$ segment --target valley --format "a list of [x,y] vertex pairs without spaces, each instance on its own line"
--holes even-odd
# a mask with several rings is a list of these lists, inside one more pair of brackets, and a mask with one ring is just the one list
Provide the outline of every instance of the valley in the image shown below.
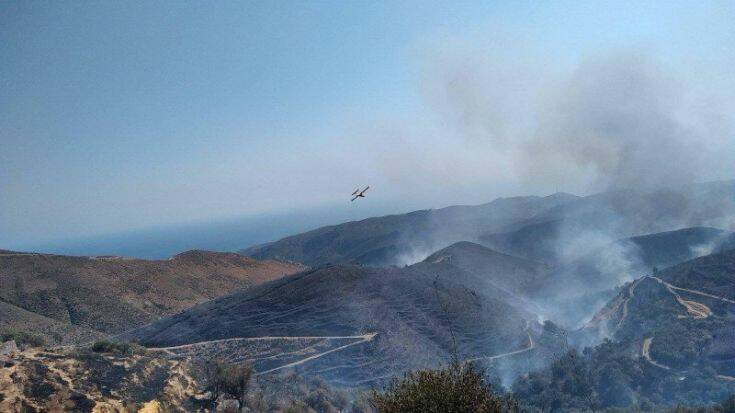
[[[0,333],[21,340],[21,351],[4,356],[7,372],[44,384],[44,391],[6,385],[0,389],[6,407],[26,405],[39,409],[77,403],[121,409],[128,403],[159,403],[175,410],[192,410],[202,391],[196,371],[213,360],[253,367],[252,383],[271,404],[288,394],[328,393],[330,402],[345,398],[355,404],[367,389],[381,388],[411,370],[442,367],[455,360],[476,365],[528,408],[565,410],[639,406],[641,399],[661,407],[683,402],[708,403],[735,391],[735,256],[731,232],[697,225],[729,210],[724,206],[683,213],[708,193],[716,206],[722,199],[722,183],[648,193],[626,192],[577,197],[564,194],[503,199],[475,207],[454,207],[371,219],[322,228],[236,253],[189,251],[159,262],[117,257],[73,257],[4,251],[0,253]],[[140,346],[139,353],[89,353],[103,339]],[[679,200],[663,210],[656,210],[653,200],[662,196]],[[30,332],[44,339],[45,347],[23,344]],[[692,384],[707,390],[696,395],[686,391]],[[156,367],[142,374],[141,361]],[[99,384],[87,371],[98,368]],[[643,228],[663,231],[640,234]],[[666,228],[675,223],[695,226]]]
[[735,70],[735,0],[679,1],[243,1],[5,1],[0,2],[0,381],[0,413],[735,413]]

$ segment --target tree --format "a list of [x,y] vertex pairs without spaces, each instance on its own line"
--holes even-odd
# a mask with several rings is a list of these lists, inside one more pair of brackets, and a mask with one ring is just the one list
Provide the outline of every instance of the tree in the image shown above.
[[500,396],[494,395],[485,381],[482,373],[475,369],[472,364],[461,364],[453,361],[447,368],[421,370],[408,373],[401,379],[396,379],[382,392],[372,391],[371,402],[380,413],[405,413],[409,412],[444,413],[489,413],[514,412],[518,410],[517,405],[513,400]]
[[228,397],[236,399],[241,407],[244,406],[246,397],[253,371],[251,366],[247,364],[237,364],[228,362],[221,359],[213,359],[205,364],[203,369],[205,381],[205,391],[211,392],[210,400],[213,408],[221,396]]

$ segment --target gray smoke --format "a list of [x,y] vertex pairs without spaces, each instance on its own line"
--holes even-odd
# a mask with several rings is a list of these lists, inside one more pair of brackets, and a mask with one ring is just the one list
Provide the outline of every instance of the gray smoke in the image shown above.
[[624,188],[667,185],[695,181],[701,176],[707,141],[694,119],[691,124],[682,117],[684,93],[681,85],[669,77],[653,62],[641,55],[618,54],[597,60],[590,60],[583,63],[566,79],[555,87],[538,120],[537,129],[532,139],[525,144],[522,153],[525,158],[519,165],[527,165],[530,176],[563,172],[573,165],[593,172],[598,188]]
[[[588,57],[569,69],[559,69],[554,63],[526,58],[509,61],[480,55],[473,51],[465,55],[440,53],[424,88],[449,135],[457,138],[457,144],[487,156],[487,169],[476,172],[492,175],[510,165],[520,186],[530,192],[548,193],[560,190],[595,192],[625,189],[634,191],[602,200],[595,208],[565,219],[555,242],[556,266],[578,282],[564,284],[552,299],[553,303],[593,294],[622,285],[648,272],[636,247],[618,241],[626,237],[702,224],[702,204],[670,193],[653,194],[661,203],[652,212],[650,198],[639,191],[719,178],[732,178],[733,144],[733,117],[724,113],[729,102],[710,100],[705,92],[707,80],[682,77],[682,71],[662,64],[653,55],[634,50],[624,50]],[[594,311],[610,298],[604,295],[576,313]],[[448,244],[436,233],[435,245]],[[580,217],[593,215],[594,219],[586,221]]]
[[570,70],[556,70],[553,63],[525,59],[522,63],[498,61],[474,56],[443,59],[434,68],[435,78],[425,88],[443,120],[464,144],[486,152],[491,169],[501,155],[512,160],[519,183],[525,187],[540,189],[555,187],[600,191],[615,188],[647,187],[676,184],[730,176],[731,168],[727,167],[735,148],[732,143],[733,125],[732,115],[727,115],[726,102],[715,102],[705,92],[706,78],[700,82],[684,81],[678,71],[664,66],[648,54],[637,51],[620,51],[585,59]]

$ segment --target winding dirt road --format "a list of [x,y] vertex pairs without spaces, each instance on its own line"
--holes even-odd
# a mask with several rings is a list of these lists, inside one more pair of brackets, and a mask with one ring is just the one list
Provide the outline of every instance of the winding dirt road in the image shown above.
[[[202,346],[227,342],[250,341],[287,340],[324,340],[347,339],[356,339],[357,341],[340,346],[333,349],[310,356],[300,360],[254,374],[257,376],[300,365],[319,358],[329,354],[343,350],[349,347],[365,343],[371,341],[379,334],[374,332],[368,334],[353,336],[272,336],[241,338],[233,338],[205,341],[183,345],[164,347],[152,347],[147,349],[150,351],[156,351],[174,354],[173,351],[190,349]],[[521,349],[505,353],[489,356],[483,356],[467,359],[464,362],[469,362],[481,360],[494,360],[530,351],[535,348],[535,343],[530,332],[526,328],[526,332],[528,339],[528,345]]]
[[261,372],[256,373],[255,376],[266,374],[277,371],[282,369],[287,368],[293,367],[307,362],[321,357],[331,353],[339,351],[349,347],[367,342],[372,340],[378,333],[370,333],[372,334],[363,335],[361,340],[338,347],[303,359],[298,361],[274,368]]
[[620,327],[627,317],[628,313],[628,303],[633,298],[635,287],[645,278],[639,278],[631,283],[626,291],[626,298],[622,299],[617,297],[612,306],[602,310],[596,314],[593,318],[586,323],[583,328],[591,328],[598,327],[603,323],[613,318],[622,307],[622,315],[615,327]]
[[686,300],[674,290],[686,291],[695,294],[704,295],[712,298],[716,298],[728,302],[729,300],[722,297],[719,297],[698,291],[680,288],[666,282],[657,277],[651,276],[649,278],[653,279],[664,286],[675,298],[678,303],[686,308],[687,312],[695,319],[703,319],[712,315],[712,312],[710,308],[704,304],[690,300]]
[[643,278],[639,278],[638,280],[633,281],[628,289],[627,298],[623,302],[622,306],[623,310],[622,311],[622,315],[616,326],[616,327],[620,327],[627,317],[628,313],[628,304],[630,300],[634,297],[634,292],[636,287],[640,282]]
[[533,340],[532,336],[526,327],[526,331],[528,338],[529,342],[527,346],[521,349],[509,352],[491,356],[483,356],[467,359],[466,358],[465,362],[469,362],[481,360],[494,360],[505,357],[523,353],[533,350],[535,348],[535,344]]
[[650,352],[650,348],[652,343],[653,337],[644,339],[641,351],[641,355],[651,364],[657,367],[667,370],[671,370],[671,368],[659,363],[652,359]]
[[203,346],[214,344],[230,342],[244,342],[263,341],[286,340],[290,341],[305,340],[330,340],[353,339],[357,341],[340,346],[336,348],[313,355],[300,360],[254,374],[258,376],[274,372],[283,369],[292,367],[306,363],[324,356],[344,349],[353,346],[371,341],[378,335],[374,332],[362,335],[352,336],[268,336],[240,338],[232,338],[206,341],[182,345],[165,347],[156,347],[148,348],[149,351],[158,351],[174,355],[173,351],[190,349]]
[[[704,304],[695,301],[683,299],[675,290],[719,300],[726,303],[735,304],[735,300],[700,291],[675,286],[655,276],[648,276],[645,278],[650,278],[662,285],[673,295],[678,303],[686,308],[687,312],[695,319],[703,319],[712,316],[713,314],[710,308]],[[641,350],[641,354],[649,363],[662,369],[671,370],[671,368],[655,361],[651,356],[650,349],[653,337],[644,339]],[[724,375],[716,375],[716,378],[726,381],[735,381],[735,377]]]
[[353,336],[266,336],[256,337],[232,338],[213,340],[199,342],[182,345],[165,347],[149,347],[148,350],[153,351],[168,351],[192,348],[194,347],[219,343],[245,341],[262,341],[285,340],[291,341],[302,340],[325,340],[348,339],[360,339],[366,341],[372,340],[378,333],[368,333],[368,334]]
[[671,284],[666,282],[659,278],[654,276],[648,276],[648,278],[651,278],[659,282],[672,289],[687,292],[693,294],[707,297],[719,300],[731,304],[735,304],[735,300],[730,299],[704,292],[685,288],[675,286]]
[[641,281],[647,278],[654,280],[665,287],[674,297],[677,302],[685,308],[690,316],[697,319],[703,319],[713,315],[711,309],[705,304],[684,298],[676,291],[680,291],[718,300],[726,303],[735,304],[735,300],[700,291],[679,287],[666,282],[655,276],[644,276],[631,283],[627,290],[626,297],[617,301],[613,306],[603,312],[598,313],[595,317],[586,324],[584,328],[588,328],[600,325],[604,321],[611,319],[622,307],[622,314],[616,326],[619,328],[627,318],[628,314],[628,303],[634,297],[635,289]]
[[[657,367],[667,370],[672,370],[671,367],[662,364],[655,361],[651,356],[650,352],[650,348],[652,343],[653,337],[644,339],[641,351],[641,355],[651,364]],[[725,375],[717,374],[715,377],[720,380],[732,382],[735,381],[735,377]]]

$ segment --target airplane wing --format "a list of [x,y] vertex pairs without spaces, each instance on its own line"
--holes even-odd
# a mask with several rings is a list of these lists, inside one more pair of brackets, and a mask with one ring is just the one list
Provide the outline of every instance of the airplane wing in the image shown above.
[[357,199],[359,197],[357,195],[355,196],[351,199],[351,202]]
[[351,195],[356,195],[360,190],[359,186]]
[[364,194],[370,187],[371,186],[367,186],[365,189],[360,192],[360,194]]

